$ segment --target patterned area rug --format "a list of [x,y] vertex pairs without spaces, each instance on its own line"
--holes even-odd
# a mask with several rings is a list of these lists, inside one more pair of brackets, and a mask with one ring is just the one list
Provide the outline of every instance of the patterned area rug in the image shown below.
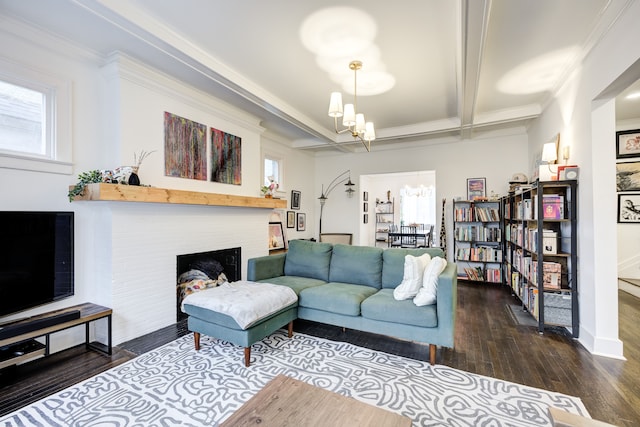
[[252,347],[252,362],[250,368],[244,368],[242,348],[203,335],[200,352],[195,351],[191,334],[6,416],[0,420],[2,426],[215,426],[227,418],[270,380],[280,373],[309,383],[409,417],[415,426],[552,426],[547,413],[549,405],[588,417],[586,409],[578,398],[468,373],[440,365],[432,366],[424,362],[296,333],[290,340],[284,331],[279,331]]

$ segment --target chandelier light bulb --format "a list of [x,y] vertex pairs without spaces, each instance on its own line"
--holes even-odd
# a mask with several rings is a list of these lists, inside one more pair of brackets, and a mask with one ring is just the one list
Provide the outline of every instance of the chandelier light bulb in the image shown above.
[[343,126],[345,126],[350,127],[355,125],[356,123],[356,118],[355,109],[353,104],[345,104],[344,107]]
[[342,96],[340,92],[333,92],[331,95],[329,108],[328,115],[331,117],[343,117],[343,111]]

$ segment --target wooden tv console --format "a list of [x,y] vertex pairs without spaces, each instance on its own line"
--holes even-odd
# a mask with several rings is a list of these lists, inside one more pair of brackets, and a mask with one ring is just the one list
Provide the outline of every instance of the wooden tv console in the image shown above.
[[[24,319],[18,320],[2,326],[26,326],[31,322],[43,321],[49,318],[62,315],[67,312],[79,311],[79,317],[73,319],[36,329],[0,340],[0,352],[5,354],[0,359],[0,369],[26,361],[36,356],[49,356],[50,334],[84,324],[85,328],[85,345],[87,349],[92,349],[110,355],[112,354],[112,309],[91,303],[84,303],[78,305],[37,315]],[[107,317],[108,337],[108,342],[106,346],[89,342],[90,331],[89,327],[91,322]],[[35,341],[35,338],[45,336],[45,344]]]

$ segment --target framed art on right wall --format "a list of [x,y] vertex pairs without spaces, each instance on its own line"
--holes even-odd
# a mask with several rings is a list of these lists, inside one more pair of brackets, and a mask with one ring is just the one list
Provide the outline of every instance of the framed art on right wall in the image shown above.
[[622,194],[618,194],[618,223],[640,223],[640,193],[624,193]]
[[640,129],[633,130],[621,131],[616,132],[616,158],[627,158],[640,157]]

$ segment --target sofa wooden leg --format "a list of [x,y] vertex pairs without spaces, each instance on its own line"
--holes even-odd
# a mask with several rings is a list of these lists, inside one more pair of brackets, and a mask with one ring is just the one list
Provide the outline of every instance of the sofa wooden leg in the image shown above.
[[436,361],[436,352],[437,346],[433,344],[430,344],[429,347],[429,360],[431,365],[435,365]]
[[288,337],[291,338],[293,334],[293,321],[290,321],[288,325]]
[[196,332],[194,332],[194,338],[195,350],[198,351],[200,350],[200,333]]
[[250,365],[250,361],[251,347],[245,347],[244,350],[244,361],[245,367],[249,367]]

